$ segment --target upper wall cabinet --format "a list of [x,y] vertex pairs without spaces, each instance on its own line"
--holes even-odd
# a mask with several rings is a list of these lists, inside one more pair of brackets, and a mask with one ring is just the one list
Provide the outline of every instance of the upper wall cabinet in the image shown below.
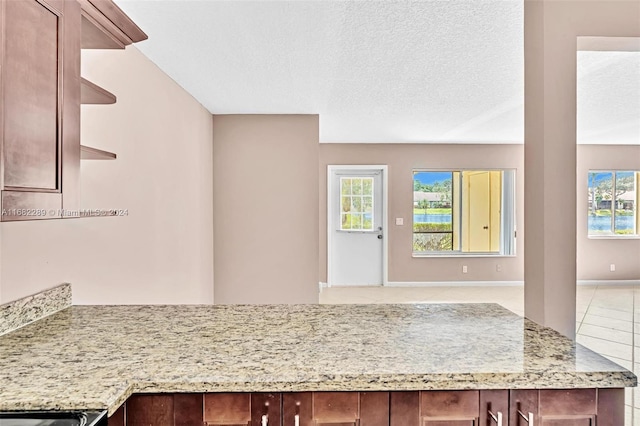
[[80,132],[80,6],[76,1],[53,0],[28,0],[20,1],[2,0],[0,10],[1,27],[0,44],[4,49],[0,51],[1,156],[1,221],[60,218],[64,209],[77,209]]
[[[48,219],[78,216],[79,203],[78,194],[81,152],[80,137],[81,103],[113,103],[117,100],[111,93],[80,77],[81,48],[120,48],[148,37],[110,0],[0,0],[0,221]],[[114,158],[112,154],[85,147],[82,151],[84,158]]]

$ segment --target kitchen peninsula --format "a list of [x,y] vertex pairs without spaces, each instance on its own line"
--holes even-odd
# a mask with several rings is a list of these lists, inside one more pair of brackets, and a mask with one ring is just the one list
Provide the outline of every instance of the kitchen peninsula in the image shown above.
[[[597,418],[597,425],[622,425],[625,387],[637,385],[634,374],[552,330],[518,316],[496,304],[435,304],[427,305],[103,306],[72,306],[0,337],[0,410],[65,409],[108,409],[113,424],[155,424],[191,424],[183,419],[198,417],[192,424],[260,424],[267,415],[270,424],[289,424],[296,415],[298,424],[349,424],[436,425],[445,420],[471,424],[488,419],[511,424],[539,418],[560,426]],[[234,407],[242,412],[244,403],[247,413],[236,418],[220,412],[220,407]],[[150,421],[147,417],[169,416],[171,420]],[[128,413],[120,408],[127,400]]]

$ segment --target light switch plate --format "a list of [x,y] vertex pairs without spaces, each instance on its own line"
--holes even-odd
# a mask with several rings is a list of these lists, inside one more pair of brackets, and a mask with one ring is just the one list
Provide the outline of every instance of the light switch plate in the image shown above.
[[395,218],[395,224],[398,225],[403,225],[404,223],[404,222],[403,218]]

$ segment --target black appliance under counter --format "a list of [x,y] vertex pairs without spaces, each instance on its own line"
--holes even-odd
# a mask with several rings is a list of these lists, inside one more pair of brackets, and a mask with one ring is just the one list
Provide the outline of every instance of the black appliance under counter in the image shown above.
[[0,426],[107,426],[107,410],[102,411],[75,411],[71,412],[47,411],[13,412],[0,412]]

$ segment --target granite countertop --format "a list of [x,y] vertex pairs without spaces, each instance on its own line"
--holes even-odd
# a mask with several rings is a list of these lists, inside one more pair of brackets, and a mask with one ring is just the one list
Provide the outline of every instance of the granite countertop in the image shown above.
[[200,306],[74,306],[0,337],[0,410],[43,409],[108,409],[111,415],[130,394],[138,392],[404,390],[459,389],[620,387],[636,386],[636,377],[631,372],[551,330],[516,315],[496,304],[433,304],[429,305],[326,305]]

